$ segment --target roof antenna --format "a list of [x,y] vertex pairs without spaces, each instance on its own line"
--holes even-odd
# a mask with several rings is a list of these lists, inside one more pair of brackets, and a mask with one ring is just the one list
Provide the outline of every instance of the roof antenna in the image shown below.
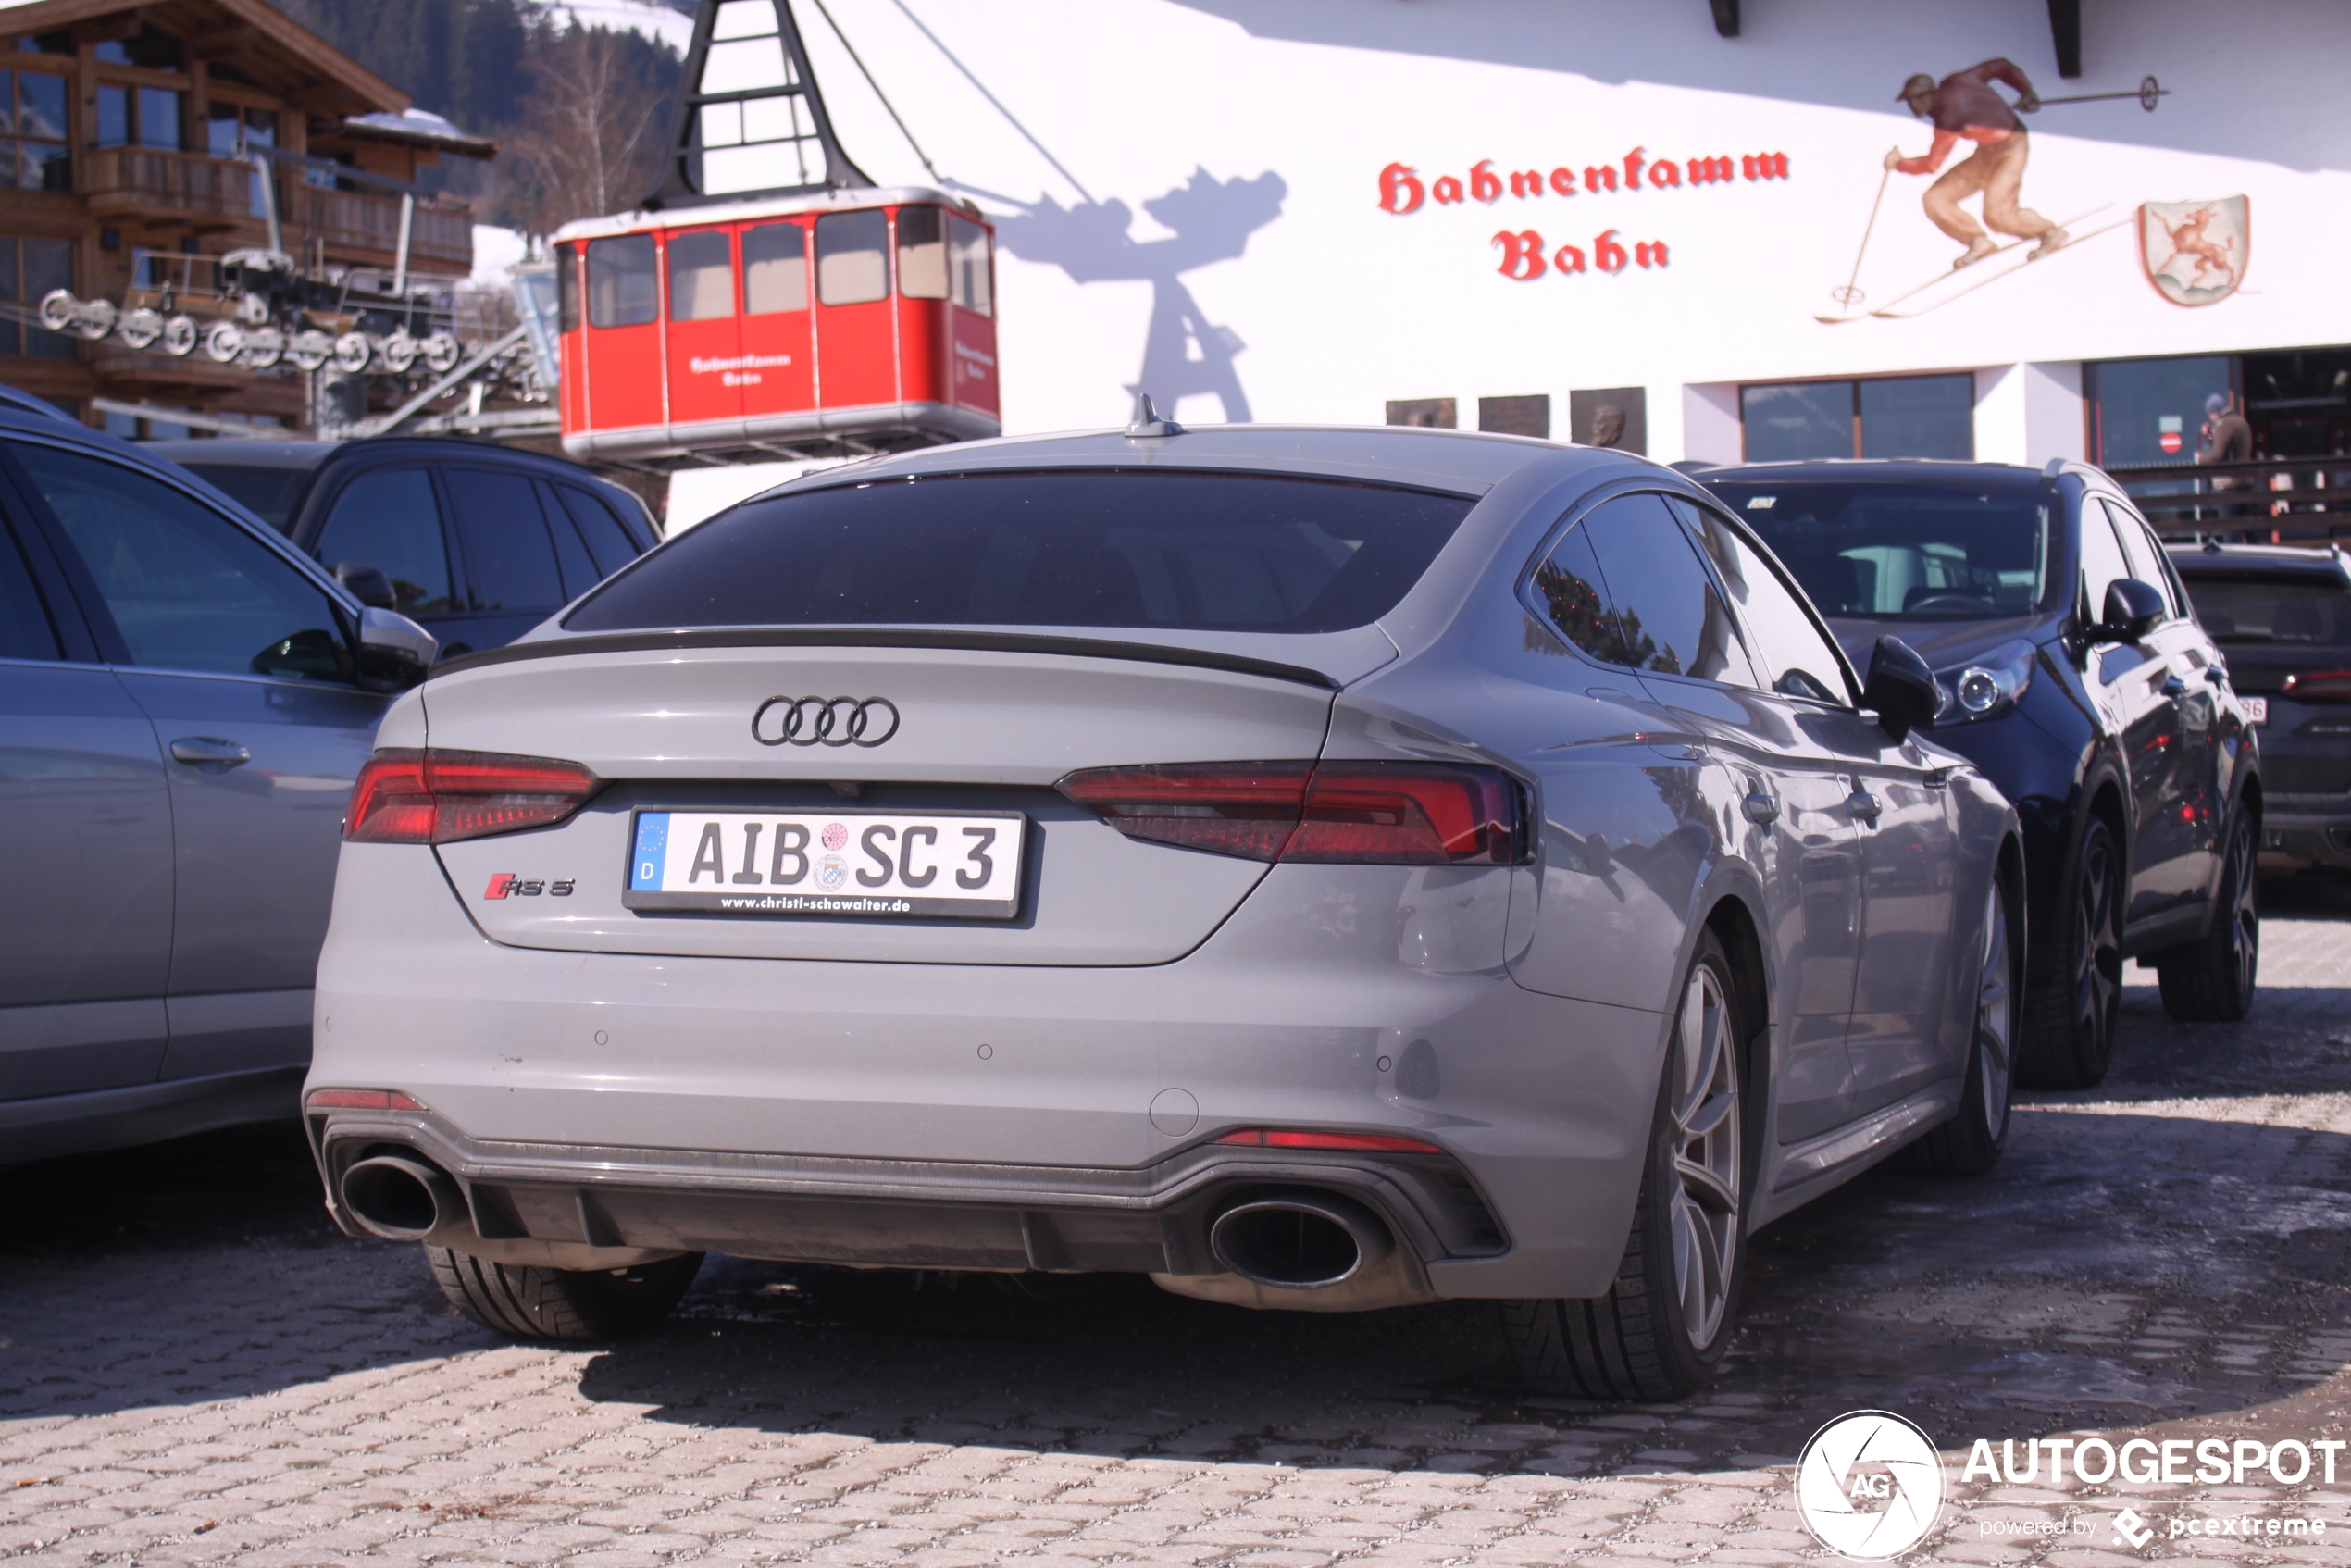
[[1186,433],[1184,427],[1160,416],[1154,407],[1150,393],[1138,393],[1134,420],[1123,432],[1130,439],[1171,437]]

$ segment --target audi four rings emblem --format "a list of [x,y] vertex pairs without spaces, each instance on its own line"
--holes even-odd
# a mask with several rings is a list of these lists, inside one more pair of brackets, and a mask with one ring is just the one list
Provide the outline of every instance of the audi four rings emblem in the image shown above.
[[900,715],[894,704],[883,698],[774,696],[756,708],[752,722],[752,736],[762,745],[810,745],[876,747],[893,738],[900,725]]

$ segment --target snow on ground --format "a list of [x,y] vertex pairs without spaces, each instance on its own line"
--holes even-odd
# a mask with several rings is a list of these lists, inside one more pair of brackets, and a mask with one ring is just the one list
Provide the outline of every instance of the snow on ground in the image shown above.
[[477,223],[473,228],[473,280],[504,286],[508,280],[511,268],[526,260],[527,243],[524,235],[518,230]]
[[565,13],[580,26],[638,31],[667,44],[682,56],[690,45],[693,28],[693,15],[678,11],[656,0],[538,0],[544,10]]

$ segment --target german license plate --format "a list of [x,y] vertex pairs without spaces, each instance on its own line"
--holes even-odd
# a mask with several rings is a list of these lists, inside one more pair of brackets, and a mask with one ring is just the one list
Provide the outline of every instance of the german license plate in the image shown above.
[[2257,725],[2266,724],[2269,718],[2267,697],[2250,696],[2240,696],[2240,701],[2250,722]]
[[764,813],[645,810],[635,813],[623,903],[628,909],[757,916],[1008,919],[1018,914],[1026,821],[1018,813],[914,814]]

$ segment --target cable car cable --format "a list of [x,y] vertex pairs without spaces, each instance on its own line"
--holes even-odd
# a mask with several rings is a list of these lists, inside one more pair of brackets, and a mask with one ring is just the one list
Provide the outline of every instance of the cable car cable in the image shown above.
[[1089,205],[1098,205],[1088,190],[1045,147],[993,93],[937,36],[902,0],[892,0],[894,4],[939,52],[1046,160],[1079,194]]
[[906,140],[935,183],[942,183],[943,180],[849,40],[823,0],[815,0],[817,8]]

